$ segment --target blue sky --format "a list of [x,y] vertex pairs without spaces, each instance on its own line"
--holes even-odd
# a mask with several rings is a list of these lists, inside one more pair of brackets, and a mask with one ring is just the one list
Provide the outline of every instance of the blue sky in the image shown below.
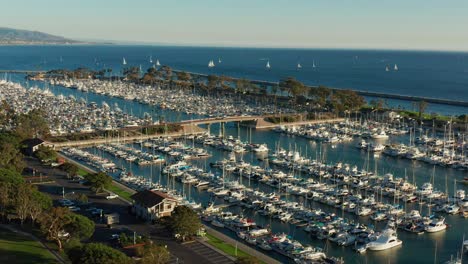
[[458,50],[468,50],[468,0],[292,0],[111,0],[15,0],[1,6],[0,26],[43,31],[72,38],[85,39],[97,39],[121,41],[191,45],[281,47],[358,48]]

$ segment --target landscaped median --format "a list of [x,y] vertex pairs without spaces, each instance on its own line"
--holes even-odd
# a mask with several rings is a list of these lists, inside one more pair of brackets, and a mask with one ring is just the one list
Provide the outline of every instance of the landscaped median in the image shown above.
[[206,242],[212,246],[218,249],[231,256],[236,258],[238,257],[249,256],[248,254],[238,249],[237,249],[233,246],[224,242],[223,240],[219,239],[212,235],[208,234],[206,234],[205,238],[207,238]]

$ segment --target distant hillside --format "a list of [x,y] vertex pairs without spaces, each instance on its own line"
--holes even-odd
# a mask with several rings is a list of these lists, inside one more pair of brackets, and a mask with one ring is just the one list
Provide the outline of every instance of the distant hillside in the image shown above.
[[36,31],[21,30],[2,27],[0,27],[0,44],[73,44],[82,43],[82,42],[64,38],[64,37],[49,34]]

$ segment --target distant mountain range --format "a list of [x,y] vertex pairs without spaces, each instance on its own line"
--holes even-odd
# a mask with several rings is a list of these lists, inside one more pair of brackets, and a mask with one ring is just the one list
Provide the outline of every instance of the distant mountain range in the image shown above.
[[22,30],[3,27],[0,27],[0,45],[16,45],[39,44],[83,44],[88,42],[83,42],[69,39],[59,36],[57,36],[41,32],[36,31]]

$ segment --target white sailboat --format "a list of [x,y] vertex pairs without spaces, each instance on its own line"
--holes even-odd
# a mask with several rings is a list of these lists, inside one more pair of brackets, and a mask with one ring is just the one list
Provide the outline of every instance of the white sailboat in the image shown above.
[[397,64],[394,64],[394,71],[398,71],[398,67]]
[[213,61],[214,60],[210,60],[208,64],[209,69],[210,68],[215,67],[215,65]]
[[299,62],[297,65],[297,69],[301,69],[302,67],[302,66]]
[[316,68],[315,61],[313,59],[313,63],[312,67],[315,68]]
[[160,66],[160,63],[158,59],[156,62],[156,66]]
[[124,57],[123,58],[122,64],[124,65],[128,64],[127,63]]
[[271,68],[269,61],[267,61],[266,68],[269,69]]
[[153,63],[152,56],[150,56],[149,61],[151,63]]
[[218,63],[221,63],[222,62],[220,58],[218,58]]
[[386,72],[389,72],[389,69],[388,64],[385,69]]

